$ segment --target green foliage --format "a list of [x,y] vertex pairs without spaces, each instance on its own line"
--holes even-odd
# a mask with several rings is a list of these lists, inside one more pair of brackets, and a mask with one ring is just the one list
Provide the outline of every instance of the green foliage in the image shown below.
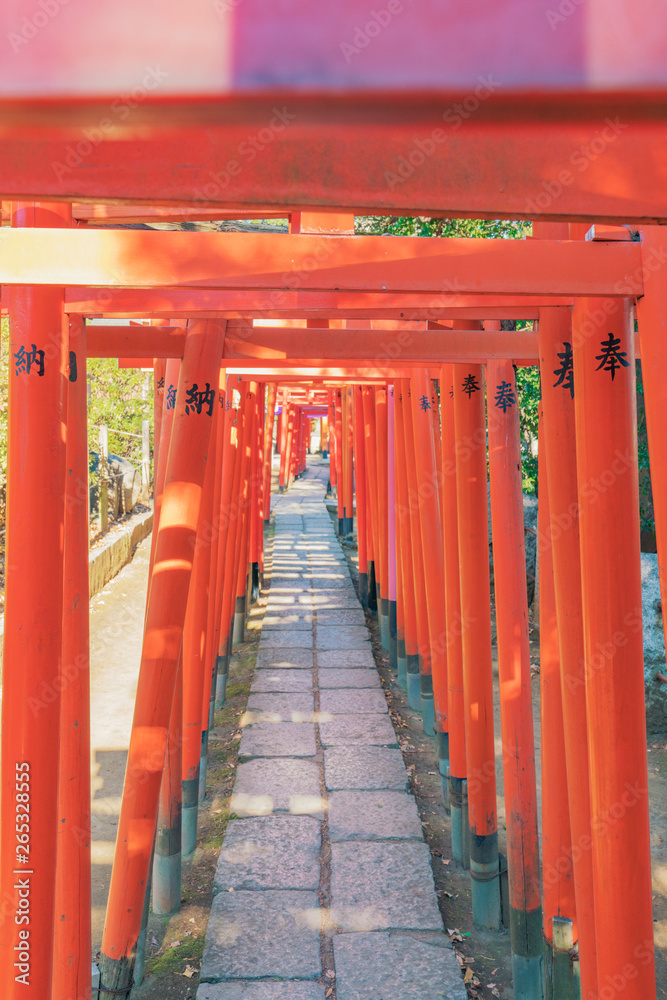
[[[153,412],[153,373],[129,369],[119,369],[115,359],[88,359],[88,427],[89,449],[96,452],[99,446],[98,429],[101,424],[109,425],[109,448],[112,453],[125,457],[136,466],[140,465],[141,446],[139,440],[111,433],[116,429],[141,435],[143,420],[150,420],[152,438]],[[0,530],[4,527],[5,507],[5,484],[7,468],[7,434],[9,371],[9,322],[5,316],[0,324]]]
[[400,236],[478,238],[521,238],[531,232],[531,223],[522,221],[432,218],[424,217],[361,217],[355,217],[355,233],[365,235],[382,234]]
[[149,420],[151,427],[151,442],[153,429],[153,373],[135,369],[119,369],[116,359],[88,359],[88,382],[89,388],[88,421],[89,447],[90,451],[97,451],[99,446],[98,428],[105,423],[109,428],[109,449],[111,453],[125,457],[135,465],[139,465],[140,443],[137,439],[114,434],[113,429],[141,435],[142,420]]
[[538,466],[537,447],[539,403],[541,394],[539,369],[537,365],[526,367],[517,367],[516,372],[517,396],[520,408],[520,421],[523,488],[524,493],[538,494]]
[[[531,222],[503,220],[449,219],[420,217],[356,217],[354,231],[358,234],[380,234],[402,236],[498,239],[520,239],[532,232]],[[537,366],[517,369],[517,392],[520,408],[523,486],[524,492],[536,493],[538,488],[537,453],[536,449],[540,390],[539,372]],[[517,322],[517,329],[529,325],[524,322]]]

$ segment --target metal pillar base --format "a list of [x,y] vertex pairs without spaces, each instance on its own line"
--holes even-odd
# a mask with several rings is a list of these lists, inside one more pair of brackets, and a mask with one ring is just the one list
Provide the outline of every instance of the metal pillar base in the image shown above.
[[392,669],[397,670],[397,613],[396,600],[387,600],[388,614],[389,642],[389,664]]
[[206,792],[206,785],[208,758],[208,736],[209,730],[207,729],[202,731],[201,750],[198,786],[198,803],[203,803]]
[[217,661],[215,696],[215,705],[217,709],[224,705],[226,696],[226,688],[228,676],[228,657],[226,653],[222,656],[218,656]]
[[423,673],[420,673],[421,695],[423,722],[423,729],[425,734],[431,736],[435,736],[435,714],[432,675]]
[[180,907],[181,897],[181,851],[169,856],[162,856],[155,852],[153,864],[152,907],[154,913],[162,915],[169,915],[177,912]]
[[344,533],[344,529],[345,517],[339,517],[338,520],[337,534],[339,539],[343,539],[345,537]]
[[342,536],[345,540],[350,541],[353,539],[354,530],[354,526],[353,517],[344,516],[343,521],[343,532]]
[[136,951],[136,957],[134,969],[134,979],[135,985],[139,986],[143,982],[144,974],[149,913],[151,892],[150,877],[146,888],[140,933],[137,940]]
[[388,600],[378,595],[377,601],[378,605],[378,617],[381,643],[383,650],[389,651],[389,625]]
[[421,681],[419,671],[419,658],[418,654],[407,654],[406,672],[408,703],[409,708],[417,711],[421,711]]
[[449,733],[438,731],[436,733],[436,749],[441,780],[441,789],[443,806],[446,813],[449,813],[449,797],[448,793],[449,789],[448,777],[449,773]]
[[182,821],[181,848],[183,859],[193,854],[196,846],[197,838],[199,789],[199,773],[196,777],[182,782]]
[[405,692],[407,689],[407,659],[405,647],[405,639],[400,637],[397,641],[397,683],[399,688]]
[[470,834],[468,802],[467,779],[462,780],[462,867],[466,870],[470,870]]
[[[544,955],[526,957],[513,954],[512,959],[513,983],[515,1000],[532,1000],[536,997],[542,997],[544,990]],[[560,994],[557,1000],[565,1000],[567,994]]]
[[368,590],[368,610],[373,616],[377,615],[377,596],[376,587],[375,568],[373,560],[369,560],[367,564]]
[[359,573],[359,599],[361,604],[364,609],[368,609],[368,573]]
[[477,927],[493,930],[499,929],[501,925],[500,880],[499,874],[498,841],[497,833],[482,835],[477,834],[470,830],[470,862],[473,921]]
[[251,605],[258,602],[260,594],[260,581],[259,562],[253,562],[251,565]]
[[246,610],[246,599],[244,595],[236,598],[235,605],[233,632],[233,643],[244,643]]
[[449,801],[451,824],[452,856],[455,861],[462,865],[464,854],[462,817],[463,818],[462,802],[463,798],[463,779],[450,775],[448,779],[449,787],[448,797]]

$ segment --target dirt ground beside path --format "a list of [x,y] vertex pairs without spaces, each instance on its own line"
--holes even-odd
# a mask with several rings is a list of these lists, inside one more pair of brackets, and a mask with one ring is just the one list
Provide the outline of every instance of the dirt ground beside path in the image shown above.
[[[471,998],[498,996],[506,1000],[513,998],[509,932],[503,931],[490,933],[481,931],[473,926],[469,875],[451,859],[451,822],[442,807],[439,775],[433,739],[424,735],[421,715],[407,708],[407,696],[395,684],[395,674],[389,667],[389,660],[381,645],[377,620],[367,615],[367,623],[371,630],[375,658],[411,781],[411,788],[417,802],[425,838],[431,851],[433,873],[444,925],[448,931],[454,931],[453,942],[463,971],[470,968],[474,976],[466,985]],[[647,748],[650,812],[657,1000],[667,1000],[667,732],[664,739],[652,739]],[[497,659],[494,628],[494,659],[495,717],[499,842],[500,851],[506,854],[506,839],[500,732]],[[533,710],[536,741],[537,791],[541,807],[540,762],[540,707],[539,642],[536,636],[531,643],[531,661],[534,665],[533,686]],[[357,547],[344,547],[355,587],[358,580]],[[330,509],[332,520],[336,521],[336,514]]]

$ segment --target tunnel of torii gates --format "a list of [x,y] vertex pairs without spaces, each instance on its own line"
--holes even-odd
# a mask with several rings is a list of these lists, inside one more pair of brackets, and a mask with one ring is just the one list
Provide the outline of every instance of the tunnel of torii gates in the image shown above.
[[[101,996],[129,996],[151,871],[155,909],[176,906],[178,855],[192,853],[211,704],[223,699],[230,643],[262,568],[262,520],[269,512],[271,436],[278,402],[282,489],[303,466],[309,419],[325,411],[343,535],[356,526],[362,599],[378,613],[384,646],[437,745],[456,858],[470,866],[474,921],[487,929],[500,924],[491,665],[487,452],[490,480],[514,986],[519,1000],[542,997],[542,955],[547,996],[570,997],[562,981],[578,978],[584,1000],[655,999],[644,701],[634,359],[641,354],[663,606],[667,520],[667,354],[664,350],[667,171],[664,150],[667,6],[652,0],[615,0],[583,7],[503,0],[471,6],[444,0],[389,5],[371,18],[361,0],[328,4],[160,0],[160,5],[117,0],[110,16],[97,0],[79,6],[16,0],[0,8],[5,49],[0,65],[0,191],[9,224],[0,230],[1,306],[11,319],[0,841],[0,996],[87,1000],[90,994],[90,832],[86,356],[111,356],[155,368],[155,514],[141,666],[101,956]],[[515,364],[539,364],[542,377],[539,529],[543,840],[538,844]],[[534,220],[531,240],[410,239],[352,236],[352,214]],[[287,216],[290,234],[140,231],[115,225]],[[149,326],[95,327],[95,318],[151,320]],[[532,329],[502,330],[502,320],[532,320]]]
[[[580,977],[583,997],[604,997],[604,984],[623,981],[623,997],[655,995],[645,735],[634,358],[642,355],[659,553],[667,519],[667,464],[659,436],[667,421],[662,322],[666,283],[651,279],[664,262],[667,242],[660,229],[539,222],[528,240],[410,239],[348,236],[353,217],[293,214],[289,235],[73,229],[71,205],[11,203],[10,226],[0,231],[2,303],[10,318],[9,490],[2,747],[3,794],[2,885],[2,996],[31,995],[16,977],[33,941],[53,942],[53,968],[45,945],[31,971],[29,990],[59,998],[87,996],[90,988],[90,797],[88,693],[86,357],[116,357],[124,365],[155,368],[155,516],[141,666],[102,949],[101,983],[116,996],[129,993],[151,873],[153,908],[167,914],[180,905],[180,859],[194,852],[213,707],[223,702],[232,638],[242,638],[247,602],[257,597],[263,564],[263,521],[269,519],[272,445],[277,407],[281,491],[304,470],[312,419],[319,416],[330,453],[341,537],[357,536],[361,603],[378,614],[382,640],[409,700],[436,739],[445,806],[451,813],[454,858],[470,868],[474,921],[483,928],[499,928],[501,917],[494,753],[490,591],[487,523],[487,455],[489,467],[513,964],[516,997],[541,997],[544,953],[547,983]],[[535,365],[542,373],[539,532],[543,833],[539,849],[531,689],[516,365]],[[279,289],[285,271],[300,274],[299,292]],[[527,320],[525,330],[501,329],[502,320]],[[17,807],[30,801],[25,831]],[[30,938],[22,936],[22,913],[29,914]]]

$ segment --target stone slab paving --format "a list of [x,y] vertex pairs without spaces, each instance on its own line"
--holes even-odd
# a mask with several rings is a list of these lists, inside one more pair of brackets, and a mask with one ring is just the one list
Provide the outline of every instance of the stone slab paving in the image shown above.
[[428,846],[424,842],[332,843],[331,878],[331,906],[334,922],[340,930],[355,931],[385,929],[441,930],[442,922],[436,900]]
[[354,649],[349,649],[342,651],[326,651],[318,652],[318,666],[325,669],[330,668],[342,669],[347,668],[359,668],[363,667],[375,669],[375,664],[370,643],[362,648]]
[[333,714],[388,713],[388,707],[383,690],[360,688],[351,688],[341,688],[334,690],[322,690],[320,696],[320,707],[322,712],[329,712]]
[[283,816],[269,815],[233,821],[226,834],[217,867],[213,889],[214,893],[229,889],[301,889],[318,890],[320,877],[321,825],[316,819],[306,816]]
[[374,934],[358,933],[338,935],[334,940],[337,1000],[432,1000],[460,1000],[466,996],[457,961],[447,939],[440,934],[409,935],[398,932],[378,932]]
[[313,919],[320,909],[317,892],[264,889],[260,891],[243,890],[232,893],[222,892],[214,897],[210,913],[200,978],[202,982],[275,977],[286,979],[317,979],[321,974],[320,939],[319,920]]
[[310,693],[251,693],[248,701],[246,714],[242,720],[241,725],[256,721],[269,721],[314,722],[314,695]]
[[197,996],[198,1000],[325,1000],[326,992],[326,986],[313,982],[272,982],[265,981],[261,982],[234,982],[214,984],[207,984],[200,987]]
[[349,790],[334,791],[329,795],[328,824],[331,843],[356,840],[369,841],[400,840],[423,840],[422,829],[413,795],[400,791],[382,790],[373,791]]
[[326,804],[322,796],[319,764],[308,759],[288,757],[254,758],[238,765],[229,811],[239,816],[259,816],[282,812],[298,815],[311,814],[323,820]]
[[[295,670],[276,668],[274,669],[260,669],[255,671],[251,687],[251,693],[293,693],[306,692],[313,689],[312,671],[306,670]],[[359,686],[368,686],[360,684]]]
[[319,690],[330,689],[376,688],[380,690],[381,684],[379,676],[374,668],[350,668],[344,669],[332,668],[318,669]]
[[258,722],[250,724],[244,728],[239,749],[239,759],[254,757],[312,757],[316,753],[315,730],[313,723],[295,723],[280,721],[282,722]]
[[321,742],[324,747],[335,746],[398,746],[396,735],[388,716],[377,713],[357,713],[355,714],[344,714],[332,716],[330,721],[320,723],[319,729]]
[[435,896],[430,857],[374,661],[365,620],[323,500],[328,468],[321,465],[296,482],[287,494],[275,498],[274,573],[239,750],[239,761],[230,806],[231,816],[217,868],[197,1000],[324,1000],[333,986],[332,1000],[465,1000],[466,994],[457,962],[443,928]]
[[376,747],[356,747],[336,747],[325,750],[324,759],[325,787],[329,791],[348,789],[370,790],[383,789],[398,791],[409,791],[409,782],[400,749]]
[[256,664],[257,669],[278,667],[284,669],[295,668],[304,668],[312,671],[314,667],[313,649],[293,649],[288,647],[274,648],[261,648],[257,653]]

